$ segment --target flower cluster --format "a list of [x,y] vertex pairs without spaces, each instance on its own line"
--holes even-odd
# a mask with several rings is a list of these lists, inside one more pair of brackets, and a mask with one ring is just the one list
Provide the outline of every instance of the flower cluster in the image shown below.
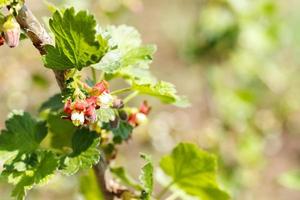
[[141,105],[139,109],[137,110],[133,110],[129,116],[128,120],[129,124],[130,124],[134,127],[135,127],[147,121],[147,116],[151,110],[151,108],[145,100]]
[[105,81],[101,81],[92,87],[87,98],[83,99],[78,98],[73,101],[70,98],[66,100],[64,108],[64,112],[68,115],[64,118],[71,120],[75,126],[79,126],[81,125],[94,123],[97,119],[96,110],[100,108],[108,108],[113,106],[114,99],[109,90],[108,89],[108,83]]

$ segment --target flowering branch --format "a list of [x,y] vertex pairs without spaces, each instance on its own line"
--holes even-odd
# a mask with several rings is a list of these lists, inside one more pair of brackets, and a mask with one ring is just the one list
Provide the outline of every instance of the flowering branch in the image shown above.
[[[46,30],[37,19],[32,12],[28,9],[25,4],[19,11],[16,19],[20,26],[24,31],[28,37],[29,37],[36,49],[38,49],[41,55],[46,55],[45,45],[54,43],[52,39]],[[107,166],[107,164],[104,158],[102,158],[99,163],[94,166],[94,170],[98,181],[99,186],[106,200],[113,200],[113,194],[107,190],[105,182],[105,173]],[[67,72],[67,70],[53,70],[54,74],[55,74],[56,80],[62,92],[65,87],[65,75]]]

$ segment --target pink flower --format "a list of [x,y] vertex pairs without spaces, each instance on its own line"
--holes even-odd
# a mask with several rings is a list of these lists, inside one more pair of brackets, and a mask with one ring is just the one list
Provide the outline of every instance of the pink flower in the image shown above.
[[71,99],[68,99],[65,104],[64,107],[64,112],[69,115],[71,115],[72,111],[71,104],[72,104]]
[[95,107],[90,105],[91,106],[87,107],[86,111],[84,112],[86,123],[91,123],[95,122],[97,118],[96,111]]
[[19,24],[15,21],[13,17],[9,16],[3,25],[3,30],[4,38],[6,42],[9,47],[13,48],[17,46],[18,46],[20,38],[20,28]]
[[92,97],[88,97],[86,100],[86,102],[88,105],[96,107],[97,105],[97,97],[95,96],[90,96]]
[[109,85],[107,81],[104,80],[94,85],[94,87],[92,89],[91,95],[94,96],[98,96],[105,92],[108,93],[109,93],[108,87]]
[[85,124],[87,124],[95,122],[97,117],[96,114],[96,103],[97,97],[90,97],[84,100],[77,100],[74,102],[71,101],[71,99],[68,99],[65,104],[64,108],[64,112],[69,116],[64,117],[64,119],[68,119],[72,121],[75,126],[79,126]]
[[81,100],[77,100],[76,102],[75,100],[74,106],[73,104],[74,110],[81,112],[85,111],[85,110],[88,105],[85,101]]
[[139,112],[144,114],[147,115],[148,115],[151,110],[151,109],[150,105],[149,107],[147,101],[144,101],[141,105],[139,109]]
[[149,107],[147,102],[145,100],[141,105],[138,111],[136,111],[130,114],[128,119],[128,123],[135,127],[146,122],[147,120],[147,116],[149,113],[151,109],[151,107]]

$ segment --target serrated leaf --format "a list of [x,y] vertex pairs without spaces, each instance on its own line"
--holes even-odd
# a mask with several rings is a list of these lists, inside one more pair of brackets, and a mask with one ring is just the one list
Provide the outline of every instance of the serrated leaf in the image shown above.
[[64,105],[62,101],[62,97],[61,94],[55,94],[42,104],[40,108],[39,107],[39,112],[41,112],[47,109],[50,109],[52,111],[58,111],[63,108]]
[[196,145],[187,143],[181,143],[175,147],[171,154],[166,156],[162,158],[160,162],[160,166],[164,173],[170,177],[171,181],[170,186],[176,186],[177,189],[180,189],[189,195],[194,196],[201,200],[223,200],[230,199],[228,194],[222,190],[220,188],[216,180],[216,171],[217,165],[215,156],[204,151],[198,148]]
[[48,131],[45,122],[38,122],[36,119],[32,118],[30,114],[25,112],[25,113],[16,114],[12,114],[12,116],[5,122],[6,126],[6,130],[1,130],[0,141],[0,150],[8,151],[31,152],[37,149],[42,140],[44,139]]
[[55,12],[49,22],[51,30],[54,34],[55,38],[55,46],[49,45],[45,46],[47,53],[43,59],[46,67],[54,69],[61,70],[75,68],[79,70],[92,64],[98,63],[104,54],[106,50],[106,42],[100,35],[96,36],[96,22],[93,16],[88,14],[86,11],[81,11],[76,14],[74,8],[68,8],[62,13],[58,11]]
[[16,199],[21,200],[25,199],[25,195],[27,190],[32,188],[34,185],[44,183],[49,179],[49,176],[53,175],[58,166],[58,160],[52,152],[44,151],[46,152],[39,152],[38,155],[36,164],[32,167],[32,169],[22,172],[22,175],[20,175],[20,178],[13,191],[12,192],[12,196],[16,197]]
[[115,113],[113,109],[109,108],[101,108],[96,111],[98,120],[102,122],[107,123],[110,121],[113,121],[115,118]]
[[131,87],[135,90],[140,92],[139,93],[148,95],[153,96],[159,99],[163,102],[169,104],[173,104],[180,107],[184,107],[189,106],[188,100],[184,97],[180,96],[177,95],[177,92],[174,85],[170,83],[162,81],[160,81],[154,84],[135,84]]
[[148,68],[148,66],[152,61],[152,57],[157,48],[153,45],[141,45],[141,40],[140,35],[137,30],[132,27],[127,26],[123,25],[118,27],[112,26],[109,27],[101,34],[105,36],[110,39],[109,40],[110,51],[103,57],[99,63],[93,66],[95,69],[102,70],[107,73],[116,73],[125,68],[132,66],[142,68]]
[[111,173],[116,177],[124,184],[128,186],[130,186],[138,190],[141,190],[142,189],[140,185],[128,174],[124,168],[125,167],[117,167],[113,168],[110,168]]
[[153,165],[152,160],[149,155],[141,154],[141,156],[146,162],[144,166],[142,168],[142,172],[140,178],[140,179],[143,189],[141,197],[142,200],[150,200],[153,190]]
[[129,124],[126,122],[121,121],[118,127],[113,129],[112,130],[113,136],[114,134],[114,138],[113,138],[115,143],[120,143],[125,140],[127,140],[130,136],[131,132],[132,134],[133,127]]
[[80,129],[78,129],[74,134],[72,141],[72,147],[73,151],[70,155],[65,158],[64,162],[65,168],[64,166],[63,172],[69,175],[71,175],[75,173],[80,169],[86,169],[90,168],[99,161],[100,157],[100,152],[98,148],[99,142],[100,144],[100,139],[98,135],[94,132],[92,132],[88,129],[84,128]]
[[70,121],[63,119],[62,118],[61,114],[49,114],[47,122],[48,122],[48,125],[51,136],[51,146],[58,149],[71,148],[71,143],[72,137],[76,129],[71,121]]
[[116,76],[121,77],[130,81],[131,85],[132,84],[134,83],[139,85],[148,84],[153,84],[157,82],[156,79],[149,70],[144,68],[129,67],[124,69],[123,69],[116,74]]

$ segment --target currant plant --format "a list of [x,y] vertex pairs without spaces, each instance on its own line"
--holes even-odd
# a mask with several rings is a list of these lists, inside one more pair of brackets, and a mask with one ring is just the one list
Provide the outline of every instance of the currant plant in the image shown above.
[[[160,175],[158,180],[165,188],[158,194],[154,194],[154,165],[149,155],[140,154],[145,163],[141,170],[139,181],[135,180],[128,175],[123,167],[115,166],[110,162],[116,158],[118,145],[130,139],[134,128],[146,122],[151,109],[146,100],[138,107],[130,107],[128,102],[138,95],[147,95],[155,97],[165,103],[183,107],[188,105],[186,98],[178,95],[175,88],[171,83],[156,80],[149,70],[156,47],[152,45],[143,45],[139,34],[134,28],[123,25],[117,26],[100,27],[92,15],[85,11],[75,11],[74,7],[55,11],[49,21],[51,37],[26,6],[24,1],[12,0],[0,0],[0,7],[9,11],[1,13],[1,41],[11,47],[17,47],[20,39],[21,30],[24,35],[33,42],[34,46],[40,51],[44,65],[55,73],[61,92],[43,103],[39,110],[39,115],[35,117],[25,111],[13,111],[9,116],[6,122],[6,129],[1,131],[0,138],[0,150],[6,154],[6,158],[1,175],[6,178],[9,183],[15,185],[11,195],[17,199],[24,199],[27,191],[37,185],[47,182],[54,174],[59,173],[72,176],[80,170],[86,170],[93,168],[95,179],[87,178],[87,181],[98,183],[99,193],[90,194],[91,190],[82,188],[81,190],[86,199],[162,199],[167,194],[185,199],[193,195],[196,199],[209,200],[222,200],[229,199],[228,194],[219,188],[216,176],[216,157],[204,151],[189,143],[180,143],[170,154],[163,157],[157,171]],[[126,87],[116,90],[111,90],[110,81],[116,78],[126,80]],[[82,78],[81,71],[84,67],[91,70],[92,76],[86,80]],[[126,94],[126,98],[119,98]]]

